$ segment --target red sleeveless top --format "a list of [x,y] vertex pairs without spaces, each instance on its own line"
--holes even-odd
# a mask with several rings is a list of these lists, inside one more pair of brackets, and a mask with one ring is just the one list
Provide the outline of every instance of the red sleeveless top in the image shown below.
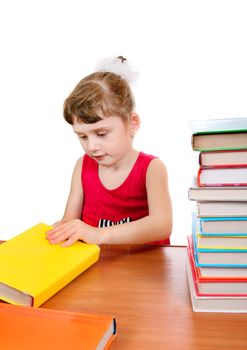
[[[148,215],[149,214],[148,207],[146,187],[146,174],[148,167],[154,156],[145,154],[141,151],[138,157],[128,176],[120,186],[111,190],[105,188],[102,183],[98,175],[98,163],[85,154],[83,160],[81,177],[84,196],[83,208],[81,217],[84,222],[95,227],[105,227],[137,220]],[[151,243],[154,244],[169,244],[169,238],[168,240]]]

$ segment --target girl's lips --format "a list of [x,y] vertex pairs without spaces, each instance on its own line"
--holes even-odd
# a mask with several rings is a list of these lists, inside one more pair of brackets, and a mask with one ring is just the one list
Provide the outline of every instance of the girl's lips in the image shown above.
[[98,155],[100,156],[95,156],[93,157],[94,159],[99,161],[103,159],[104,157],[104,155]]

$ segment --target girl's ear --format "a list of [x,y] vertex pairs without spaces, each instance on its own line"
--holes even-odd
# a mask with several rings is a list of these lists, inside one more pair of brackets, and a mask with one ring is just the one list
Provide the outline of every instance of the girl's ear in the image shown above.
[[134,137],[140,126],[140,119],[137,113],[133,112],[131,115],[129,120],[130,130],[131,137]]

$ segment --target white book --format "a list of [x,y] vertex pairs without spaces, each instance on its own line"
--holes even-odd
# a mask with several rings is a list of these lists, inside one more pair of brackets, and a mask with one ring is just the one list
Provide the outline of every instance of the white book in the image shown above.
[[198,220],[199,224],[198,229],[198,233],[203,234],[213,234],[218,235],[216,234],[227,235],[247,235],[247,217],[220,217],[214,218],[208,217],[210,218],[199,218]]
[[247,278],[247,267],[217,267],[213,266],[215,267],[199,267],[201,277],[216,277],[221,278],[225,277],[227,278],[232,277]]
[[208,249],[206,248],[221,249],[228,249],[226,248],[233,249],[243,249],[241,248],[247,249],[247,235],[245,236],[228,236],[230,235],[225,236],[219,235],[220,236],[212,235],[203,235],[197,234],[196,236],[195,234],[196,243],[198,248],[203,248]]
[[247,184],[247,166],[243,167],[222,167],[204,168],[200,168],[198,175],[198,179],[200,184],[200,186],[231,186],[246,186]]
[[188,193],[188,197],[190,200],[199,201],[242,201],[246,202],[247,200],[247,186],[226,186],[222,187],[218,186],[214,187],[201,187],[193,185],[189,188]]
[[201,166],[219,166],[238,165],[242,165],[247,164],[247,150],[243,150],[225,151],[221,150],[223,151],[218,151],[200,152],[199,157],[199,162]]
[[233,216],[237,217],[246,216],[247,218],[247,200],[246,202],[228,201],[200,201],[202,202],[197,202],[197,216],[200,217],[233,217]]
[[222,119],[217,119],[197,120],[193,120],[189,122],[190,129],[192,130],[192,133],[207,132],[227,131],[230,130],[234,131],[235,130],[247,130],[247,118],[220,118]]

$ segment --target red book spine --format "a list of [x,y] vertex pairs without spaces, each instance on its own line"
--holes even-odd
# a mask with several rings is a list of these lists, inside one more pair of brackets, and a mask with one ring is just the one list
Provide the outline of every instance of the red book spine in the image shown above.
[[202,172],[207,169],[234,169],[232,168],[238,169],[243,168],[247,168],[247,164],[240,165],[230,164],[228,165],[224,165],[206,166],[200,166],[197,175],[197,185],[200,187],[227,187],[238,186],[236,187],[243,186],[247,186],[247,182],[237,183],[238,182],[230,183],[212,183],[208,184],[206,183],[202,183],[201,180]]

